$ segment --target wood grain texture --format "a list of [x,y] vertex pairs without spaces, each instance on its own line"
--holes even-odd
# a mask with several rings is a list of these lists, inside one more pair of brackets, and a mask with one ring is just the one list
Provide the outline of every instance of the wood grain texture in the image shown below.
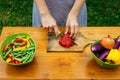
[[[91,54],[90,47],[91,46],[86,47],[84,51],[85,52],[48,52],[46,51],[47,47],[47,43],[48,35],[47,31],[41,28],[25,27],[3,27],[3,29],[0,38],[0,44],[1,44],[5,37],[9,35],[10,34],[21,32],[25,32],[31,35],[31,36],[34,40],[36,44],[36,50],[35,57],[31,64],[30,64],[23,66],[17,67],[8,65],[1,60],[3,59],[0,59],[0,78],[1,80],[6,79],[10,80],[15,79],[28,79],[26,80],[33,79],[33,80],[38,79],[77,79],[82,79],[80,80],[86,79],[88,80],[95,79],[99,80],[104,79],[108,79],[106,80],[112,79],[112,80],[116,79],[120,79],[120,67],[118,67],[110,69],[103,68],[98,65],[94,60]],[[106,36],[109,34],[113,37],[120,35],[120,27],[81,27],[80,26],[79,31],[90,39],[101,39],[101,38]],[[61,28],[61,31],[64,31],[65,29],[66,28]]]

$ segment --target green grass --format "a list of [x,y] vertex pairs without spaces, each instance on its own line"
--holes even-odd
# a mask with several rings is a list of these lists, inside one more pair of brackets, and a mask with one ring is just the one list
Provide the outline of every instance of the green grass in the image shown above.
[[32,24],[32,19],[31,21],[32,17],[32,6],[33,0],[0,0],[0,30],[1,30],[3,26],[31,26]]
[[[3,26],[31,26],[32,24],[32,8],[33,0],[0,0],[0,33]],[[87,4],[88,16],[88,26],[120,26],[120,1],[118,0],[86,0]]]
[[120,26],[120,0],[87,0],[88,15],[88,26]]

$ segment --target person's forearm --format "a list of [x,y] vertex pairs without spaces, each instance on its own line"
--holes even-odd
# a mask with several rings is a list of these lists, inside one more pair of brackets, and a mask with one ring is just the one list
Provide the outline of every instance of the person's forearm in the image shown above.
[[37,6],[41,16],[44,15],[49,15],[50,13],[46,4],[45,0],[34,0]]
[[78,16],[79,13],[85,1],[86,0],[75,0],[74,4],[69,14],[73,14],[72,15]]

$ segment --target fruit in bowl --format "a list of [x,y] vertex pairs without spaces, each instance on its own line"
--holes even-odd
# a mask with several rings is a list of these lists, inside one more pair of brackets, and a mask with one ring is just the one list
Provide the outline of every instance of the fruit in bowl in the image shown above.
[[92,54],[97,63],[101,66],[106,68],[110,68],[118,66],[120,66],[120,36],[119,36],[116,38],[111,38],[109,34],[108,37],[105,37],[100,40],[97,41],[92,44],[91,47]]
[[14,34],[7,36],[1,45],[0,49],[0,53],[1,57],[7,64],[14,65],[22,65],[30,63],[33,59],[35,54],[35,44],[33,40],[30,36],[29,34],[25,33],[16,33],[18,34]]

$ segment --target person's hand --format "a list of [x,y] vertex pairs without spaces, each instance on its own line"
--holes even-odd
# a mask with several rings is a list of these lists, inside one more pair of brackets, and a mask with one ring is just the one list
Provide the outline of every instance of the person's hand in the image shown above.
[[77,16],[69,14],[66,22],[66,30],[65,35],[68,31],[69,33],[69,29],[71,34],[70,35],[70,37],[75,38],[77,36],[78,30],[78,25],[79,27]]
[[56,36],[58,36],[59,32],[59,30],[56,23],[55,19],[50,15],[42,15],[41,18],[41,20],[43,28],[48,29],[49,33],[50,32],[54,31]]

